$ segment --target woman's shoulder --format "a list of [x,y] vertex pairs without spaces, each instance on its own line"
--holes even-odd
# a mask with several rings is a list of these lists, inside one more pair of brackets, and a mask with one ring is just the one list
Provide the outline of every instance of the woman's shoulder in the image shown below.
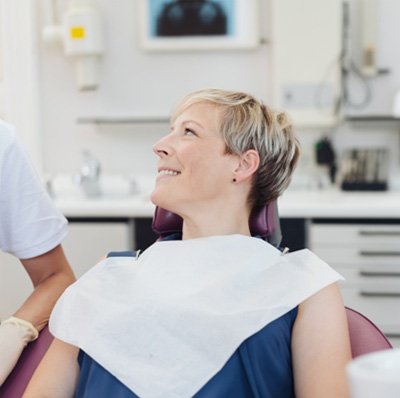
[[304,335],[307,340],[312,335],[312,331],[319,331],[316,333],[323,333],[330,334],[336,329],[340,330],[343,328],[347,330],[346,312],[344,304],[338,284],[335,282],[324,287],[308,298],[299,304],[298,315],[295,322],[294,329],[296,338],[300,335]]
[[330,307],[343,306],[344,309],[343,302],[339,288],[337,283],[334,282],[322,288],[314,294],[299,304],[299,314],[303,315],[302,314],[306,311],[312,310],[317,312],[329,310]]

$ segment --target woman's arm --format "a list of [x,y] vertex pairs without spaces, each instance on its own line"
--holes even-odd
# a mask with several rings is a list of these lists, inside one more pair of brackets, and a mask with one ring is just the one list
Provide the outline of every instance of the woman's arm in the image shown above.
[[347,321],[345,310],[337,284],[332,284],[315,294],[300,305],[298,315],[293,328],[292,339],[293,364],[296,398],[337,398],[348,397],[348,393],[345,369],[346,364],[351,360],[351,352]]
[[73,273],[65,256],[61,245],[55,246],[55,248],[44,254],[33,258],[21,260],[23,265],[30,277],[34,286],[34,291],[17,311],[13,316],[23,319],[32,323],[34,327],[40,331],[47,324],[51,311],[60,295],[75,279]]
[[79,374],[79,366],[77,360],[79,349],[76,347],[56,339],[55,339],[51,345],[29,383],[25,392],[22,398],[73,398]]

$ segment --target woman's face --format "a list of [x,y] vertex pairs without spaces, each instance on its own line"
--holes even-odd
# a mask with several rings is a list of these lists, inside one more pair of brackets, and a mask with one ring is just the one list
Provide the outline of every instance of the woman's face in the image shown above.
[[154,152],[159,156],[158,171],[155,188],[151,196],[153,203],[161,207],[179,214],[184,214],[192,208],[199,210],[202,206],[206,207],[223,202],[233,178],[233,172],[237,163],[237,156],[225,154],[225,144],[219,131],[221,110],[212,104],[204,103],[197,103],[189,107],[174,120],[170,133],[158,141],[154,147]]

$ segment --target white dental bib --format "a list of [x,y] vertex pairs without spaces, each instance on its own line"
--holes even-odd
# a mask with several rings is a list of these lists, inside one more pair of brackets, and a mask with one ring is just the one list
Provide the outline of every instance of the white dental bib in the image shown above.
[[99,263],[66,290],[53,311],[50,322],[50,330],[57,338],[79,347],[141,398],[191,397],[219,371],[242,342],[272,321],[285,314],[314,293],[342,277],[307,249],[284,255],[280,251],[261,239],[237,235],[228,235],[177,241],[156,242],[138,258],[112,257]]

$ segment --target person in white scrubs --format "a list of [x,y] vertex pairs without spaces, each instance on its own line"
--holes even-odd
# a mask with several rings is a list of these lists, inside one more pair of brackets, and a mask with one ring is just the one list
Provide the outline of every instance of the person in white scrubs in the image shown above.
[[[56,301],[66,287],[74,281],[74,276],[63,250],[61,243],[67,232],[67,220],[53,204],[31,162],[28,155],[19,141],[13,126],[0,120],[0,250],[11,254],[17,257],[31,279],[34,288],[32,293],[15,313],[7,319],[1,319],[0,328],[0,384],[1,386],[14,367],[25,346],[31,341],[37,338],[38,334],[47,324],[52,309]],[[3,272],[0,265],[0,278]],[[0,296],[2,301],[8,298]]]

